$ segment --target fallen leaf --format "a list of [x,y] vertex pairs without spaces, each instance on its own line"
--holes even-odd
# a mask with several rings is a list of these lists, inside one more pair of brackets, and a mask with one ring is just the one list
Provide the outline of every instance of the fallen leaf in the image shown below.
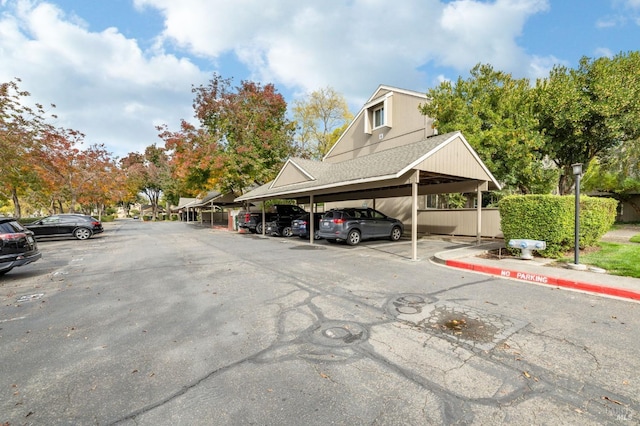
[[526,378],[530,378],[531,377],[529,373],[526,371],[524,371],[523,374]]
[[329,376],[323,373],[320,373],[320,376],[325,379],[328,379],[329,377]]

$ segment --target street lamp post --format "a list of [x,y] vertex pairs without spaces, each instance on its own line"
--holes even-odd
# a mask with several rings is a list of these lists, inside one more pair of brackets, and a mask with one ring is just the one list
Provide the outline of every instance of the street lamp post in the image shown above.
[[579,229],[580,207],[580,181],[582,173],[582,163],[576,163],[572,165],[573,173],[575,177],[575,232],[574,265],[579,265]]

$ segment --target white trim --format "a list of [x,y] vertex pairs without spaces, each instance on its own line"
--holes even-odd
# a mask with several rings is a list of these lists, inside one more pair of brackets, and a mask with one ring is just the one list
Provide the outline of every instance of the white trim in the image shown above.
[[312,181],[316,181],[316,178],[299,165],[292,159],[288,159],[285,164],[284,164],[276,177],[271,183],[269,186],[269,189],[273,188],[273,187],[287,167],[288,164],[292,164],[295,168]]

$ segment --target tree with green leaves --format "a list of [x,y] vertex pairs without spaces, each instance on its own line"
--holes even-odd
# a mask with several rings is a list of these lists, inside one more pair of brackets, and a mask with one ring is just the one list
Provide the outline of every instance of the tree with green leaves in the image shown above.
[[640,138],[620,144],[603,155],[592,159],[584,177],[581,182],[586,191],[605,193],[617,200],[629,204],[640,216],[640,205],[634,201],[636,195],[640,193]]
[[548,193],[553,187],[558,172],[545,163],[545,141],[537,127],[537,121],[533,113],[530,86],[528,79],[514,79],[510,74],[495,70],[489,65],[478,64],[470,72],[471,76],[466,80],[459,77],[455,83],[444,81],[437,87],[427,92],[428,102],[421,106],[421,112],[434,119],[434,126],[442,133],[460,130],[496,178],[504,184],[506,192],[535,193]]
[[539,80],[536,84],[534,102],[539,131],[546,139],[545,152],[561,171],[558,186],[561,194],[569,193],[573,184],[572,163],[583,163],[585,170],[593,159],[638,138],[640,134],[640,58],[640,52],[631,52],[609,58],[603,57],[594,60],[583,56],[577,69],[570,69],[564,66],[557,66],[553,68],[548,78]]
[[330,87],[326,87],[312,92],[306,99],[294,101],[293,114],[298,126],[296,134],[296,141],[302,157],[306,158],[321,159],[332,147],[351,121],[353,117],[343,96]]

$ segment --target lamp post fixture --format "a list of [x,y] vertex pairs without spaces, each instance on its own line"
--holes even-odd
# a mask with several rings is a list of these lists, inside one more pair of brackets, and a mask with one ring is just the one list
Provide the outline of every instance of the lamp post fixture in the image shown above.
[[580,181],[582,173],[582,163],[576,163],[571,165],[575,179],[575,233],[574,264],[575,266],[579,265],[579,228],[580,206]]

